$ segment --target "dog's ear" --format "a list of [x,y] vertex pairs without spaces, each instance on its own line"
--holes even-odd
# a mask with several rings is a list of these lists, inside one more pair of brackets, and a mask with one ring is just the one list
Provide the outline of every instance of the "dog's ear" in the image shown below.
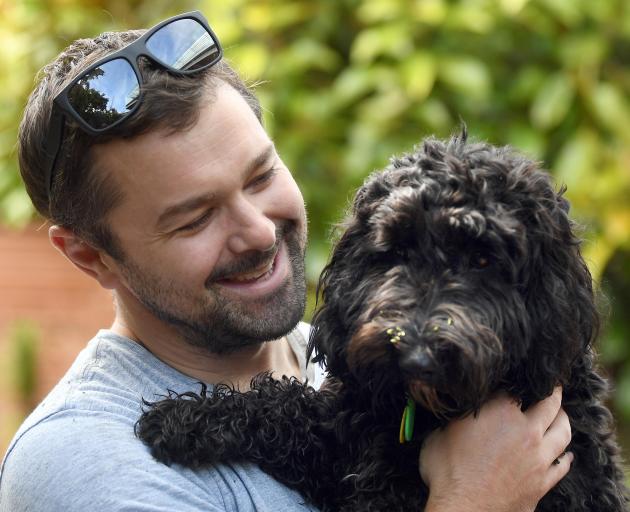
[[527,378],[538,399],[548,395],[556,384],[566,384],[569,380],[571,369],[577,359],[587,354],[599,331],[599,319],[593,291],[592,277],[580,251],[580,241],[575,234],[576,226],[567,215],[568,202],[562,198],[563,189],[558,193],[553,192],[553,201],[538,201],[539,209],[535,215],[530,217],[530,225],[528,229],[529,260],[524,269],[523,283],[526,303],[533,329],[533,341],[528,359]]
[[334,246],[330,260],[322,272],[317,286],[318,308],[312,320],[312,333],[309,341],[308,358],[315,354],[314,362],[323,362],[331,375],[340,379],[348,370],[345,356],[346,344],[350,336],[348,330],[359,313],[368,293],[365,285],[361,286],[361,276],[357,274],[371,267],[362,241],[368,236],[365,228],[356,216],[351,215],[346,221],[346,230]]
[[396,177],[398,173],[394,168],[393,162],[391,167],[383,171],[377,171],[369,175],[356,193],[349,212],[343,226],[354,224],[354,222],[363,223],[369,219],[381,201],[389,195],[391,191],[396,185]]
[[375,250],[384,252],[403,248],[413,244],[422,247],[428,244],[428,234],[425,228],[427,208],[425,197],[426,190],[407,186],[392,191],[388,197],[378,205],[369,220],[370,232],[370,240]]
[[[348,364],[347,344],[352,337],[360,316],[365,310],[378,279],[392,264],[391,255],[386,253],[391,249],[399,250],[403,238],[413,239],[413,215],[416,210],[415,190],[406,183],[411,173],[406,169],[393,169],[385,172],[373,174],[358,192],[352,210],[342,225],[344,231],[334,246],[330,260],[322,272],[317,286],[318,308],[312,320],[313,329],[309,344],[309,357],[315,354],[315,362],[323,362],[331,375],[342,380],[351,373]],[[411,202],[414,207],[402,208],[404,202]],[[401,187],[401,181],[407,184]]]

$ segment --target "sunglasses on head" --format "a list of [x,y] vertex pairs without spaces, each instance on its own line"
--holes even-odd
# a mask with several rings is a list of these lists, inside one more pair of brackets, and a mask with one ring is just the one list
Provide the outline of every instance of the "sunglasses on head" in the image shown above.
[[216,64],[222,58],[222,50],[219,41],[200,12],[194,11],[169,18],[150,29],[139,38],[121,49],[97,61],[70,82],[53,100],[53,107],[45,147],[46,158],[45,175],[48,196],[50,197],[56,161],[61,145],[67,116],[77,123],[80,128],[91,135],[103,134],[134,114],[142,99],[142,76],[137,61],[140,56],[145,57],[172,73],[180,75],[192,74]]

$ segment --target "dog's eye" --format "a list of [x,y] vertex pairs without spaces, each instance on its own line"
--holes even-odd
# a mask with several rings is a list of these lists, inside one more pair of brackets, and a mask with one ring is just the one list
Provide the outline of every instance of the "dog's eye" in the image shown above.
[[472,267],[475,268],[482,269],[488,267],[490,263],[490,259],[488,255],[480,252],[477,252],[472,255],[470,262]]

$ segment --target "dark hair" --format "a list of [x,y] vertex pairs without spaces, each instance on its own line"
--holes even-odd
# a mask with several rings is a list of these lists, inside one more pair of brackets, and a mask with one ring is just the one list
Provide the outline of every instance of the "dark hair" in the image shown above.
[[74,42],[40,72],[40,80],[28,100],[19,129],[18,152],[20,171],[28,193],[38,213],[52,222],[70,229],[77,235],[116,258],[122,259],[123,254],[106,221],[106,214],[121,201],[124,192],[103,172],[95,172],[91,149],[93,145],[117,138],[130,138],[157,128],[164,128],[173,132],[189,129],[197,122],[202,99],[206,94],[212,98],[219,83],[227,83],[240,93],[261,122],[261,108],[257,98],[229,64],[223,60],[212,67],[192,76],[176,76],[156,66],[147,59],[141,59],[139,65],[143,75],[143,100],[137,112],[129,119],[105,135],[90,136],[73,123],[66,120],[64,138],[56,163],[51,193],[49,199],[45,179],[44,146],[54,97],[75,77],[97,60],[127,45],[142,35],[145,29],[122,32],[108,32],[92,39],[81,39]]

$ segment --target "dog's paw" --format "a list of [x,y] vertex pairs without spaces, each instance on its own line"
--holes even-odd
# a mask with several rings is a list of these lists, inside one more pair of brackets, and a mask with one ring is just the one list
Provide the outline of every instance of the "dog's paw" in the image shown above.
[[200,413],[204,399],[196,395],[192,398],[183,398],[182,396],[170,397],[157,402],[144,402],[146,408],[135,426],[135,433],[149,448],[154,458],[167,465],[177,463],[194,468],[210,461],[205,460],[208,452],[203,442],[206,423]]

